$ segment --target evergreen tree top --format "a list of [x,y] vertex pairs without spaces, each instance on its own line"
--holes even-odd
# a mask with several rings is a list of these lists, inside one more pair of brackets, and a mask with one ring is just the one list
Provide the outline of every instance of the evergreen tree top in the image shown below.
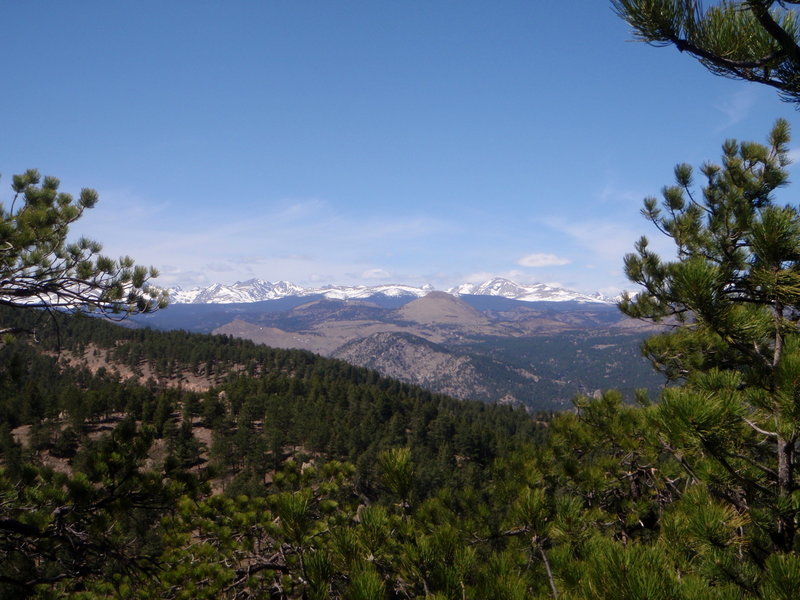
[[109,316],[123,316],[136,312],[149,312],[166,305],[166,292],[150,285],[149,281],[159,275],[155,269],[136,265],[130,256],[115,260],[101,254],[102,245],[86,238],[68,242],[69,227],[81,217],[85,210],[95,206],[99,196],[95,190],[83,188],[78,197],[59,191],[60,180],[49,176],[42,178],[37,170],[30,170],[14,176],[12,182],[13,197],[9,207],[0,202],[0,305],[24,308],[61,309],[75,311],[98,311]]

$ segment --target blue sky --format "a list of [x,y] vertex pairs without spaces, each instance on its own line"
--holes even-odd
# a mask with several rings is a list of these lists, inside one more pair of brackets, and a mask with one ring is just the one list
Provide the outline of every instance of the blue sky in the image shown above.
[[10,199],[10,176],[31,167],[60,178],[64,192],[95,187],[102,199],[72,230],[100,241],[110,256],[129,255],[161,270],[161,285],[186,287],[248,279],[289,280],[302,285],[402,283],[445,287],[503,275],[520,282],[547,282],[578,290],[616,292],[626,286],[621,259],[642,233],[661,241],[638,213],[642,198],[670,183],[675,163],[715,160],[726,137],[762,141],[777,116],[796,124],[796,110],[767,88],[718,78],[672,48],[659,49],[631,41],[631,33],[604,0],[544,3],[533,1],[371,1],[223,2],[6,2],[1,5],[0,65],[4,82],[0,96],[0,200]]

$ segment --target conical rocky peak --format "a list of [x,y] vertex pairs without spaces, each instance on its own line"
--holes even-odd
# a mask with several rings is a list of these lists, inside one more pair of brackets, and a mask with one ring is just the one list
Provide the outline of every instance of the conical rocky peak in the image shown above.
[[459,299],[445,292],[433,291],[421,298],[410,302],[398,309],[397,313],[402,319],[420,323],[435,324],[482,325],[488,323],[487,319],[478,311]]

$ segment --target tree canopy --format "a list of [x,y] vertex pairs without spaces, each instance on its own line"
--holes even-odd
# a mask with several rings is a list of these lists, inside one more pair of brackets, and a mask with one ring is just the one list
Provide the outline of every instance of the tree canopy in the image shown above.
[[631,25],[637,38],[656,46],[674,45],[678,50],[692,55],[713,73],[732,78],[757,82],[776,88],[784,99],[791,102],[800,102],[800,29],[797,13],[786,6],[800,4],[798,0],[764,0],[724,1],[705,8],[699,0],[611,0],[615,11]]
[[[93,374],[83,366],[70,367],[47,350],[55,337],[43,326],[41,343],[0,346],[0,462],[0,598],[261,600],[266,599],[461,600],[465,598],[595,600],[792,600],[800,583],[800,556],[775,535],[776,516],[794,513],[794,499],[782,504],[769,478],[776,445],[741,420],[730,408],[743,405],[747,389],[726,389],[719,375],[689,382],[657,404],[629,407],[614,392],[576,400],[574,410],[536,418],[506,406],[454,401],[306,352],[272,349],[220,336],[124,329],[101,320],[58,314],[67,352],[108,357],[107,366]],[[124,378],[113,372],[124,365],[153,366],[160,380],[204,370],[209,360],[227,372],[218,386],[201,393]],[[0,309],[25,324],[34,318],[30,311]],[[3,414],[24,416],[25,427],[12,429]]]
[[714,466],[703,476],[692,476],[726,491],[720,492],[740,514],[762,505],[761,526],[779,550],[793,550],[798,516],[796,475],[800,417],[797,401],[800,384],[800,214],[794,206],[778,206],[772,193],[787,182],[789,126],[780,119],[772,130],[767,145],[729,140],[723,146],[722,165],[707,163],[701,168],[705,184],[700,191],[694,189],[692,168],[684,163],[675,167],[675,185],[662,188],[662,202],[646,197],[642,213],[664,234],[674,239],[677,260],[665,261],[651,251],[644,236],[636,245],[636,252],[625,257],[626,274],[643,289],[635,298],[626,297],[619,307],[630,316],[657,320],[670,319],[675,329],[647,341],[643,349],[657,368],[684,385],[665,390],[656,417],[671,447],[683,457],[700,456]]
[[42,178],[37,170],[28,170],[23,174],[14,176],[12,184],[13,197],[9,207],[0,202],[0,305],[76,311],[97,311],[110,316],[123,316],[136,312],[149,312],[166,305],[167,297],[165,292],[148,284],[158,274],[155,269],[136,265],[129,256],[115,260],[102,255],[100,243],[84,238],[71,242],[66,239],[71,225],[97,203],[98,195],[94,189],[82,189],[77,199],[67,193],[59,192],[59,180],[49,176]]

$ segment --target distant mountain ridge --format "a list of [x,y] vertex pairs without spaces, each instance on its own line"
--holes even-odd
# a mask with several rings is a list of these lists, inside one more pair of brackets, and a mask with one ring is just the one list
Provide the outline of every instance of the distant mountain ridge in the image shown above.
[[[228,285],[216,283],[204,288],[199,287],[186,290],[177,287],[170,290],[171,301],[175,304],[225,304],[258,302],[289,297],[318,296],[340,300],[365,299],[377,296],[396,298],[420,298],[435,290],[429,285],[420,287],[398,284],[385,284],[374,286],[326,286],[319,288],[305,288],[286,281],[271,282],[258,279],[252,279]],[[500,297],[527,302],[568,302],[614,304],[616,299],[597,294],[586,294],[540,283],[518,284],[505,278],[495,278],[480,284],[465,283],[446,291],[453,296],[471,295]]]
[[[232,287],[212,286],[196,303],[174,303],[165,310],[132,318],[131,325],[222,334],[277,348],[301,349],[336,358],[454,397],[525,405],[532,410],[549,410],[566,407],[576,394],[611,388],[621,389],[628,399],[638,387],[654,390],[663,383],[637,349],[642,338],[659,329],[624,317],[614,304],[597,297],[573,294],[545,285],[520,286],[509,281],[496,279],[477,286],[461,286],[461,296],[409,286],[331,287],[311,293],[289,283],[244,282]],[[251,294],[271,295],[271,299],[255,301]],[[224,303],[226,297],[240,302]]]
[[[274,347],[301,349],[341,359],[397,379],[459,398],[526,405],[535,411],[567,407],[571,398],[580,393],[594,393],[597,389],[619,388],[630,398],[635,388],[655,389],[661,382],[637,350],[641,338],[655,329],[643,330],[640,322],[626,318],[614,305],[600,302],[527,302],[494,296],[464,295],[460,297],[434,290],[423,297],[399,302],[399,306],[380,306],[374,296],[366,300],[339,300],[317,295],[303,303],[301,298],[266,301],[261,303],[226,305],[176,305],[163,313],[214,309],[224,314],[212,320],[218,324],[212,332]],[[288,301],[301,302],[283,310],[272,310],[264,304]]]
[[618,299],[606,297],[598,292],[591,294],[586,294],[541,283],[535,283],[522,285],[503,278],[495,278],[480,284],[463,284],[447,291],[454,296],[468,295],[502,297],[527,302],[540,302],[545,301],[615,304]]

